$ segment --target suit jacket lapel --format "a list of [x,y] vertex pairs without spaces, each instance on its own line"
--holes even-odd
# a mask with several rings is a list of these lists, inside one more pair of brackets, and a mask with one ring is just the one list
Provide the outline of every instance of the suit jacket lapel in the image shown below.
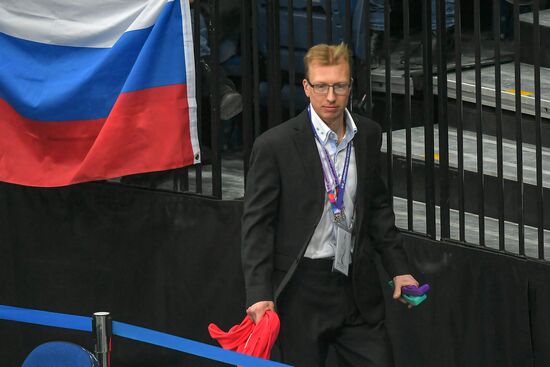
[[294,142],[299,155],[298,159],[300,159],[309,181],[309,185],[304,185],[305,191],[311,191],[311,188],[315,188],[313,192],[317,199],[322,203],[324,198],[325,189],[321,163],[318,151],[310,125],[307,109],[301,113],[297,118],[297,122],[294,129],[298,130],[294,136]]

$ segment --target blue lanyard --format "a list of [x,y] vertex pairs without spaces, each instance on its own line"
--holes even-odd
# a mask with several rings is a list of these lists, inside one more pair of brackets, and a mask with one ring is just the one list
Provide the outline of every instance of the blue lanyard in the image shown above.
[[322,149],[321,157],[325,186],[332,209],[335,214],[341,213],[343,206],[344,196],[348,173],[352,146],[351,142],[348,142],[346,149],[346,155],[341,180],[338,179],[336,168],[328,152],[324,146],[315,129],[311,116],[311,107],[308,105],[308,111],[312,130],[315,137]]

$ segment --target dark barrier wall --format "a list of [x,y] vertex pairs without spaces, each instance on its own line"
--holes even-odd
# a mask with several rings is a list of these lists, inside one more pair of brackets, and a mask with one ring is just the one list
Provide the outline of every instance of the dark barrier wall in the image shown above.
[[406,249],[413,262],[417,279],[431,284],[432,290],[425,305],[408,311],[396,304],[390,304],[388,320],[400,366],[443,366],[447,367],[470,366],[486,367],[491,366],[550,366],[550,356],[547,351],[550,344],[550,315],[548,311],[550,288],[542,279],[550,277],[550,267],[504,255],[500,255],[479,249],[439,243],[412,236],[406,236]]
[[[240,202],[211,200],[193,196],[94,183],[56,189],[40,189],[0,184],[0,304],[85,315],[102,310],[111,311],[114,319],[210,343],[206,327],[212,321],[225,328],[239,322],[244,315],[244,297],[239,255]],[[388,302],[388,324],[394,343],[397,365],[410,367],[499,366],[550,366],[550,324],[550,267],[546,264],[500,255],[479,249],[440,243],[406,234],[406,246],[418,279],[433,285],[428,300],[418,308],[408,310],[397,302]],[[0,361],[2,366],[19,366],[25,355],[42,342],[58,339],[75,341],[92,350],[93,343],[89,334],[2,321],[0,325]],[[114,337],[114,366],[215,366],[220,364]]]
[[[1,285],[0,304],[91,316],[94,311],[111,311],[114,320],[154,329],[201,341],[210,341],[206,327],[210,321],[226,327],[244,318],[244,287],[240,267],[239,237],[241,208],[240,202],[211,200],[194,196],[135,189],[106,184],[85,184],[56,189],[37,189],[2,184],[0,188]],[[54,339],[73,340],[92,350],[93,344],[90,334],[32,326],[23,326],[4,321],[0,323],[0,366],[20,366],[23,357],[41,342]],[[114,337],[114,366],[194,366],[215,365],[174,352]]]

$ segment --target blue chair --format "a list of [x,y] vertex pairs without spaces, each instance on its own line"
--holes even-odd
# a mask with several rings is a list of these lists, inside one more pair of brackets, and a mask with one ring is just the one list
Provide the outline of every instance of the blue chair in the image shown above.
[[35,348],[27,357],[21,367],[99,367],[99,363],[93,354],[79,345],[67,342],[59,341],[55,341],[42,344]]

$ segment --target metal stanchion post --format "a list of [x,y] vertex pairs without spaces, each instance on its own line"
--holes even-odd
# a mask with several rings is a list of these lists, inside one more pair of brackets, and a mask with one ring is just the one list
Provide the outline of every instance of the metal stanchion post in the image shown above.
[[112,320],[109,312],[97,312],[93,314],[93,320],[92,327],[95,340],[95,355],[99,362],[99,367],[110,367],[111,365],[110,360],[112,332]]

